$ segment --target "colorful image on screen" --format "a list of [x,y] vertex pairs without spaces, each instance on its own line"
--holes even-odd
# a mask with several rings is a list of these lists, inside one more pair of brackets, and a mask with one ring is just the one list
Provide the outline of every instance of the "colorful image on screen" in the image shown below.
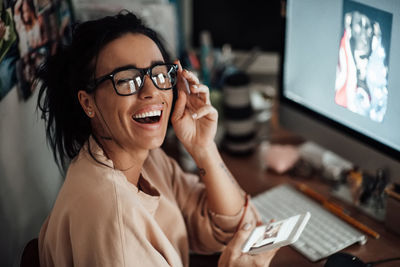
[[383,122],[387,108],[388,98],[390,94],[388,83],[388,76],[389,72],[388,65],[392,23],[392,14],[381,10],[348,0],[344,0],[343,9],[343,18],[342,35],[339,48],[339,57],[337,66],[335,88],[335,103],[346,108],[355,113],[368,117],[372,120],[378,122]]

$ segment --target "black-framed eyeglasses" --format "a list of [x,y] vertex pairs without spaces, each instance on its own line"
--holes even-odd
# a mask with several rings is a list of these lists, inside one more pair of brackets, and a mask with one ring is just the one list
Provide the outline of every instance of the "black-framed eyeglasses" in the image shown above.
[[138,68],[131,66],[129,66],[118,68],[108,74],[95,79],[94,83],[88,86],[88,91],[93,91],[98,85],[107,80],[111,80],[116,93],[122,96],[127,96],[135,94],[143,87],[145,80],[147,74],[150,77],[154,85],[161,90],[167,90],[171,89],[176,85],[177,77],[178,65],[170,63],[158,63],[146,68]]

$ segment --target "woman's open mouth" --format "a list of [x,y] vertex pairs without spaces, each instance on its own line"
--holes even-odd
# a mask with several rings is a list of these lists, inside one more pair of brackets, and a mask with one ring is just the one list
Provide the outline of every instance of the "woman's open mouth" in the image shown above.
[[153,111],[145,112],[133,115],[133,118],[136,122],[146,124],[150,124],[159,122],[161,118],[162,112],[161,110],[155,110]]

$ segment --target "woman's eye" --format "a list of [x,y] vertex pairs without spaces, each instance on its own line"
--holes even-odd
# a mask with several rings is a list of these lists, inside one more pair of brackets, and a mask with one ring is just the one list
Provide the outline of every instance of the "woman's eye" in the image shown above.
[[127,83],[128,83],[133,80],[131,78],[127,78],[125,79],[120,79],[116,81],[117,85],[121,85]]
[[153,81],[155,78],[157,81],[161,83],[165,83],[165,81],[167,76],[165,74],[161,73],[157,74],[153,77]]

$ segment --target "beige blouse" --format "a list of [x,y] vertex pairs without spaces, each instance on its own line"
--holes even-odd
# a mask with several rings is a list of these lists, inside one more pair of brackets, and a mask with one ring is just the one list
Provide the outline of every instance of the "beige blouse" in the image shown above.
[[[221,251],[233,235],[242,216],[244,209],[234,216],[225,216],[212,213],[207,209],[207,198],[205,188],[197,176],[183,172],[176,162],[159,149],[152,150],[142,169],[138,187],[128,182],[123,173],[113,168],[113,162],[106,158],[102,150],[91,137],[88,144],[83,147],[79,154],[70,164],[65,181],[60,191],[52,211],[42,226],[39,237],[40,263],[42,267],[53,266],[189,266],[189,249],[199,253],[210,253]],[[245,213],[245,222],[255,222],[259,217],[251,205]],[[95,161],[90,153],[99,161]],[[220,192],[225,195],[230,192]]]

